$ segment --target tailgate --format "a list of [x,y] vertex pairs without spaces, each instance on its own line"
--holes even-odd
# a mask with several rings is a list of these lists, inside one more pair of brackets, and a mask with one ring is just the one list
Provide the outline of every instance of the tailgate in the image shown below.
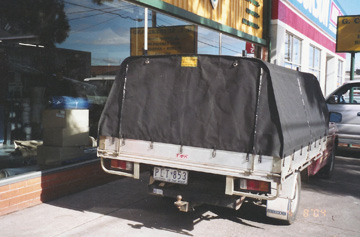
[[246,177],[251,176],[254,178],[268,181],[270,177],[275,178],[280,176],[281,162],[280,158],[268,156],[251,155],[244,153],[193,147],[137,140],[125,139],[127,140],[110,137],[100,137],[98,152],[98,156],[104,159],[114,159],[128,161],[136,163],[164,167],[215,174],[236,177]]

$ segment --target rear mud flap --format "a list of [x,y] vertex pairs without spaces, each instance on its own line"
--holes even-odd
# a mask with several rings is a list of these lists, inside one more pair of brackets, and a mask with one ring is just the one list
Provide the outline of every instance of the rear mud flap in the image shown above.
[[289,210],[289,199],[283,198],[278,197],[277,199],[267,201],[266,214],[269,217],[282,220],[288,220]]
[[[291,208],[291,204],[292,200],[300,198],[295,195],[299,195],[299,192],[296,192],[296,190],[298,179],[301,182],[299,178],[300,173],[296,173],[290,176],[282,185],[282,187],[279,194],[279,197],[273,200],[267,200],[266,215],[269,217],[282,220],[289,220],[293,219],[293,215],[297,213],[292,213]],[[300,187],[297,188],[301,188],[301,185]]]

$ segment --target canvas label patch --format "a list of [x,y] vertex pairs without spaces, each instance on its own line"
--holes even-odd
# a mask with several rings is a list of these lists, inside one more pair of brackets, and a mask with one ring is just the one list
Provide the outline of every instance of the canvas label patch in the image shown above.
[[197,59],[199,58],[195,57],[182,57],[181,63],[181,67],[197,67]]

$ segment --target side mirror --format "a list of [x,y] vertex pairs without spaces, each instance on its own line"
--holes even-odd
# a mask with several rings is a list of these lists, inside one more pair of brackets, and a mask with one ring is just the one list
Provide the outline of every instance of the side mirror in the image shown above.
[[329,120],[330,122],[339,123],[342,121],[342,114],[337,112],[330,112],[329,115]]

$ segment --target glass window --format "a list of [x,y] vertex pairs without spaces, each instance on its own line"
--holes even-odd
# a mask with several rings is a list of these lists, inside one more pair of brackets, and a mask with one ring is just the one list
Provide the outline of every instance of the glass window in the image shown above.
[[[145,17],[145,8],[126,1],[100,0],[60,0],[46,1],[40,0],[22,1],[19,8],[19,1],[11,0],[1,0],[1,9],[6,9],[0,15],[0,141],[13,146],[14,140],[43,140],[43,132],[41,115],[44,110],[52,108],[59,103],[68,103],[74,99],[74,103],[80,103],[89,110],[89,135],[93,137],[97,136],[98,121],[120,65],[127,57],[135,55],[192,54],[198,53],[218,55],[221,50],[224,55],[241,55],[246,43],[233,37],[222,35],[222,47],[220,43],[220,33],[150,9]],[[145,52],[144,45],[145,21],[146,17],[148,21],[148,46]],[[29,165],[35,160],[27,159]],[[5,169],[15,164],[7,164]]]
[[202,27],[199,27],[198,34],[198,53],[201,54],[206,54],[219,55],[219,49],[220,45],[219,40],[219,33],[215,31]]
[[[151,55],[174,54],[192,54],[194,53],[219,55],[219,33],[190,23],[155,11],[149,11],[150,13],[149,19],[151,19],[151,23],[149,23],[148,44],[148,54]],[[141,35],[140,41],[143,45],[143,35]]]
[[336,92],[331,102],[332,103],[351,104],[356,104],[360,103],[360,85],[356,83],[357,84],[349,84],[342,87]]
[[[19,8],[19,1],[9,0],[1,0],[1,7],[6,11],[1,11],[0,19],[0,122],[2,129],[0,129],[0,140],[11,149],[15,150],[14,141],[43,140],[45,132],[49,133],[49,129],[44,130],[42,118],[43,111],[64,103],[64,109],[73,102],[89,110],[89,123],[84,125],[85,135],[74,143],[85,147],[89,142],[89,136],[96,137],[99,118],[120,64],[124,59],[131,55],[131,45],[138,51],[142,49],[143,45],[132,43],[131,30],[144,27],[144,8],[125,1],[60,0],[48,1],[35,0],[31,1],[22,1]],[[19,160],[8,159],[0,165],[0,169],[25,166],[39,164],[39,159],[33,156],[36,152],[26,157],[19,156]],[[61,147],[63,139],[53,139],[44,142],[45,146],[56,147]],[[12,154],[22,154],[22,149],[28,149],[23,145],[17,145],[16,151]],[[77,158],[71,161],[63,156],[57,165],[65,160],[68,164],[78,162]],[[88,158],[96,158],[93,148]],[[33,149],[41,142],[32,144]]]
[[320,79],[320,57],[321,53],[320,49],[319,49],[314,46],[310,45],[309,50],[309,71],[314,74],[317,78],[319,81]]
[[222,34],[221,54],[223,55],[238,56],[242,56],[243,49],[244,51],[246,47],[246,42],[227,35]]
[[[135,28],[144,27],[144,8],[135,5],[124,1],[116,1],[112,2],[102,1],[100,2],[83,0],[79,1],[75,0],[64,1],[64,13],[67,17],[69,28],[67,36],[63,41],[56,44],[56,48],[68,49],[90,53],[91,55],[91,65],[102,66],[118,66],[126,57],[130,56],[130,29]],[[143,45],[135,45],[138,47],[143,47]]]
[[[150,13],[151,20],[149,24],[148,37],[148,54],[151,55],[178,54],[186,54],[197,53],[197,44],[198,26],[182,20],[154,11],[149,11]],[[143,34],[141,37],[143,38]]]
[[284,66],[295,70],[298,68],[301,69],[301,39],[287,32],[286,31],[285,40],[285,51],[284,62],[285,60]]

